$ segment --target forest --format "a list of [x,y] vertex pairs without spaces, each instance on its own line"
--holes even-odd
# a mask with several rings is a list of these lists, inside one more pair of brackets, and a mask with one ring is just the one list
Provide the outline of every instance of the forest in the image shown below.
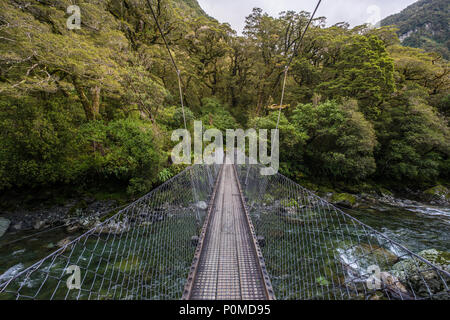
[[[352,27],[346,22],[327,27],[326,17],[316,17],[302,42],[297,42],[312,13],[287,11],[274,18],[256,7],[247,17],[243,34],[239,35],[227,24],[222,24],[205,14],[194,0],[41,0],[0,0],[0,192],[19,194],[33,190],[66,190],[72,195],[94,189],[124,189],[129,197],[137,197],[178,173],[183,168],[171,164],[170,153],[174,144],[170,139],[172,131],[183,126],[176,74],[148,6],[152,5],[181,73],[188,125],[192,130],[193,120],[202,120],[205,128],[214,127],[222,130],[234,128],[276,128],[277,112],[269,106],[279,103],[285,66],[292,55],[293,59],[288,73],[285,101],[280,124],[280,172],[313,189],[319,186],[349,190],[370,190],[381,186],[391,190],[422,189],[450,183],[450,124],[449,63],[438,53],[402,46],[394,26],[373,29],[367,25]],[[75,4],[81,8],[81,29],[67,29],[67,6]]]
[[381,26],[392,25],[398,26],[398,33],[403,45],[423,49],[440,53],[447,61],[450,57],[450,34],[448,13],[449,15],[450,4],[445,0],[420,0],[407,7],[400,13],[389,16],[381,21]]

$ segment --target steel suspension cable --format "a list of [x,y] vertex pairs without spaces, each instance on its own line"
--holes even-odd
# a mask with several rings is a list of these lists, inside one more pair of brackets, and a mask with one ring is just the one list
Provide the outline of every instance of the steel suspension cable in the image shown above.
[[[177,65],[170,49],[170,47],[165,37],[157,17],[149,0],[147,0],[147,4],[149,7],[158,29],[164,42],[166,48],[168,52],[172,63],[176,71],[178,82],[179,93],[182,110],[184,125],[185,130],[187,131],[187,124],[185,111],[184,104],[182,84],[181,72]],[[190,177],[191,187],[193,191],[193,197],[195,202],[199,202],[199,197],[197,192],[192,173],[192,166],[190,172]],[[200,214],[198,206],[196,210],[198,215],[196,215],[197,221],[200,225]]]
[[302,42],[305,36],[305,35],[309,28],[321,3],[322,0],[319,0],[312,15],[311,16],[301,36],[297,43],[294,46],[294,51],[289,60],[285,68],[284,73],[284,77],[282,91],[279,110],[277,123],[276,127],[276,131],[278,134],[278,129],[281,115],[281,111],[283,104],[286,84],[288,71],[291,64],[295,55],[295,53],[299,46]]
[[164,42],[166,48],[168,52],[172,63],[174,67],[177,74],[179,91],[181,105],[182,109],[184,124],[185,129],[187,130],[186,115],[185,117],[184,103],[182,85],[181,72],[178,67],[173,56],[168,43],[165,37],[163,32],[156,15],[151,4],[150,0],[147,0],[147,4],[149,7],[158,29],[161,35]]

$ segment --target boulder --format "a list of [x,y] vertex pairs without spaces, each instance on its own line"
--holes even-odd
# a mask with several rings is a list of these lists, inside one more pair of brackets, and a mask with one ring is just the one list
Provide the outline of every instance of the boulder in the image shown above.
[[21,221],[12,226],[13,229],[17,231],[19,231],[23,229],[23,222]]
[[68,245],[71,241],[71,238],[67,237],[68,238],[65,238],[59,241],[57,244],[58,247],[64,247]]
[[196,203],[195,206],[197,208],[200,210],[207,210],[208,206],[206,202],[204,201],[200,201]]
[[66,228],[66,230],[68,233],[73,233],[79,230],[80,228],[80,226],[75,224],[71,225]]
[[425,199],[439,205],[446,205],[450,204],[450,191],[447,187],[440,185],[435,186],[435,187],[428,189],[423,192],[424,196]]
[[344,193],[337,193],[333,194],[330,200],[330,202],[336,205],[348,208],[352,208],[356,206],[357,202],[355,196],[350,194]]
[[8,219],[1,217],[0,218],[0,237],[1,237],[5,234],[8,229],[10,225],[10,221]]
[[37,220],[33,226],[34,229],[37,230],[42,229],[46,224],[46,222],[42,220]]
[[357,273],[366,273],[369,266],[376,265],[383,269],[390,267],[396,263],[399,259],[395,254],[388,250],[384,248],[371,244],[362,243],[356,246],[352,246],[349,248],[338,248],[337,252],[343,264],[347,266],[349,269],[353,269]]
[[406,287],[402,284],[400,280],[388,272],[381,272],[380,275],[380,279],[382,283],[382,287],[383,289],[388,291],[390,296],[391,296],[397,299],[408,300],[412,300],[414,299],[409,292]]
[[[440,299],[450,299],[450,294],[446,292],[445,285],[450,286],[450,278],[441,272],[439,272],[423,261],[413,257],[413,258],[403,260],[395,264],[392,268],[391,273],[402,281],[410,283],[416,294],[423,297],[429,297],[430,292],[436,297]],[[434,249],[430,249],[419,252],[418,255],[423,257],[438,268],[447,272],[450,272],[450,253],[436,250]]]
[[114,219],[102,224],[99,222],[96,223],[96,230],[101,234],[114,234],[118,235],[129,231],[130,229],[130,225],[127,219],[119,220],[114,220]]

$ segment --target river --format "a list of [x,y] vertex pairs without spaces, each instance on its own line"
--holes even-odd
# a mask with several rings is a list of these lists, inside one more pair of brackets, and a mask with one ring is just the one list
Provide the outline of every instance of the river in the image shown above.
[[[378,204],[357,209],[345,209],[347,213],[379,231],[417,253],[423,250],[432,248],[443,251],[450,251],[450,208],[425,205],[415,205],[399,207],[378,203]],[[5,282],[16,274],[57,249],[57,243],[68,236],[63,227],[47,232],[25,231],[14,233],[7,233],[0,241],[0,283]],[[73,237],[78,234],[69,234]]]

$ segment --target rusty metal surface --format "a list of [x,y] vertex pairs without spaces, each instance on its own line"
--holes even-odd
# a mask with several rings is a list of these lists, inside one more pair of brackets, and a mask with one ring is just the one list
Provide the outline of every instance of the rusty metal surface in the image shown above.
[[219,178],[212,204],[210,204],[210,211],[204,226],[205,233],[198,246],[199,255],[194,260],[183,299],[200,300],[258,300],[274,299],[273,294],[268,277],[261,267],[262,258],[247,215],[243,205],[239,184],[232,165],[224,165]]

